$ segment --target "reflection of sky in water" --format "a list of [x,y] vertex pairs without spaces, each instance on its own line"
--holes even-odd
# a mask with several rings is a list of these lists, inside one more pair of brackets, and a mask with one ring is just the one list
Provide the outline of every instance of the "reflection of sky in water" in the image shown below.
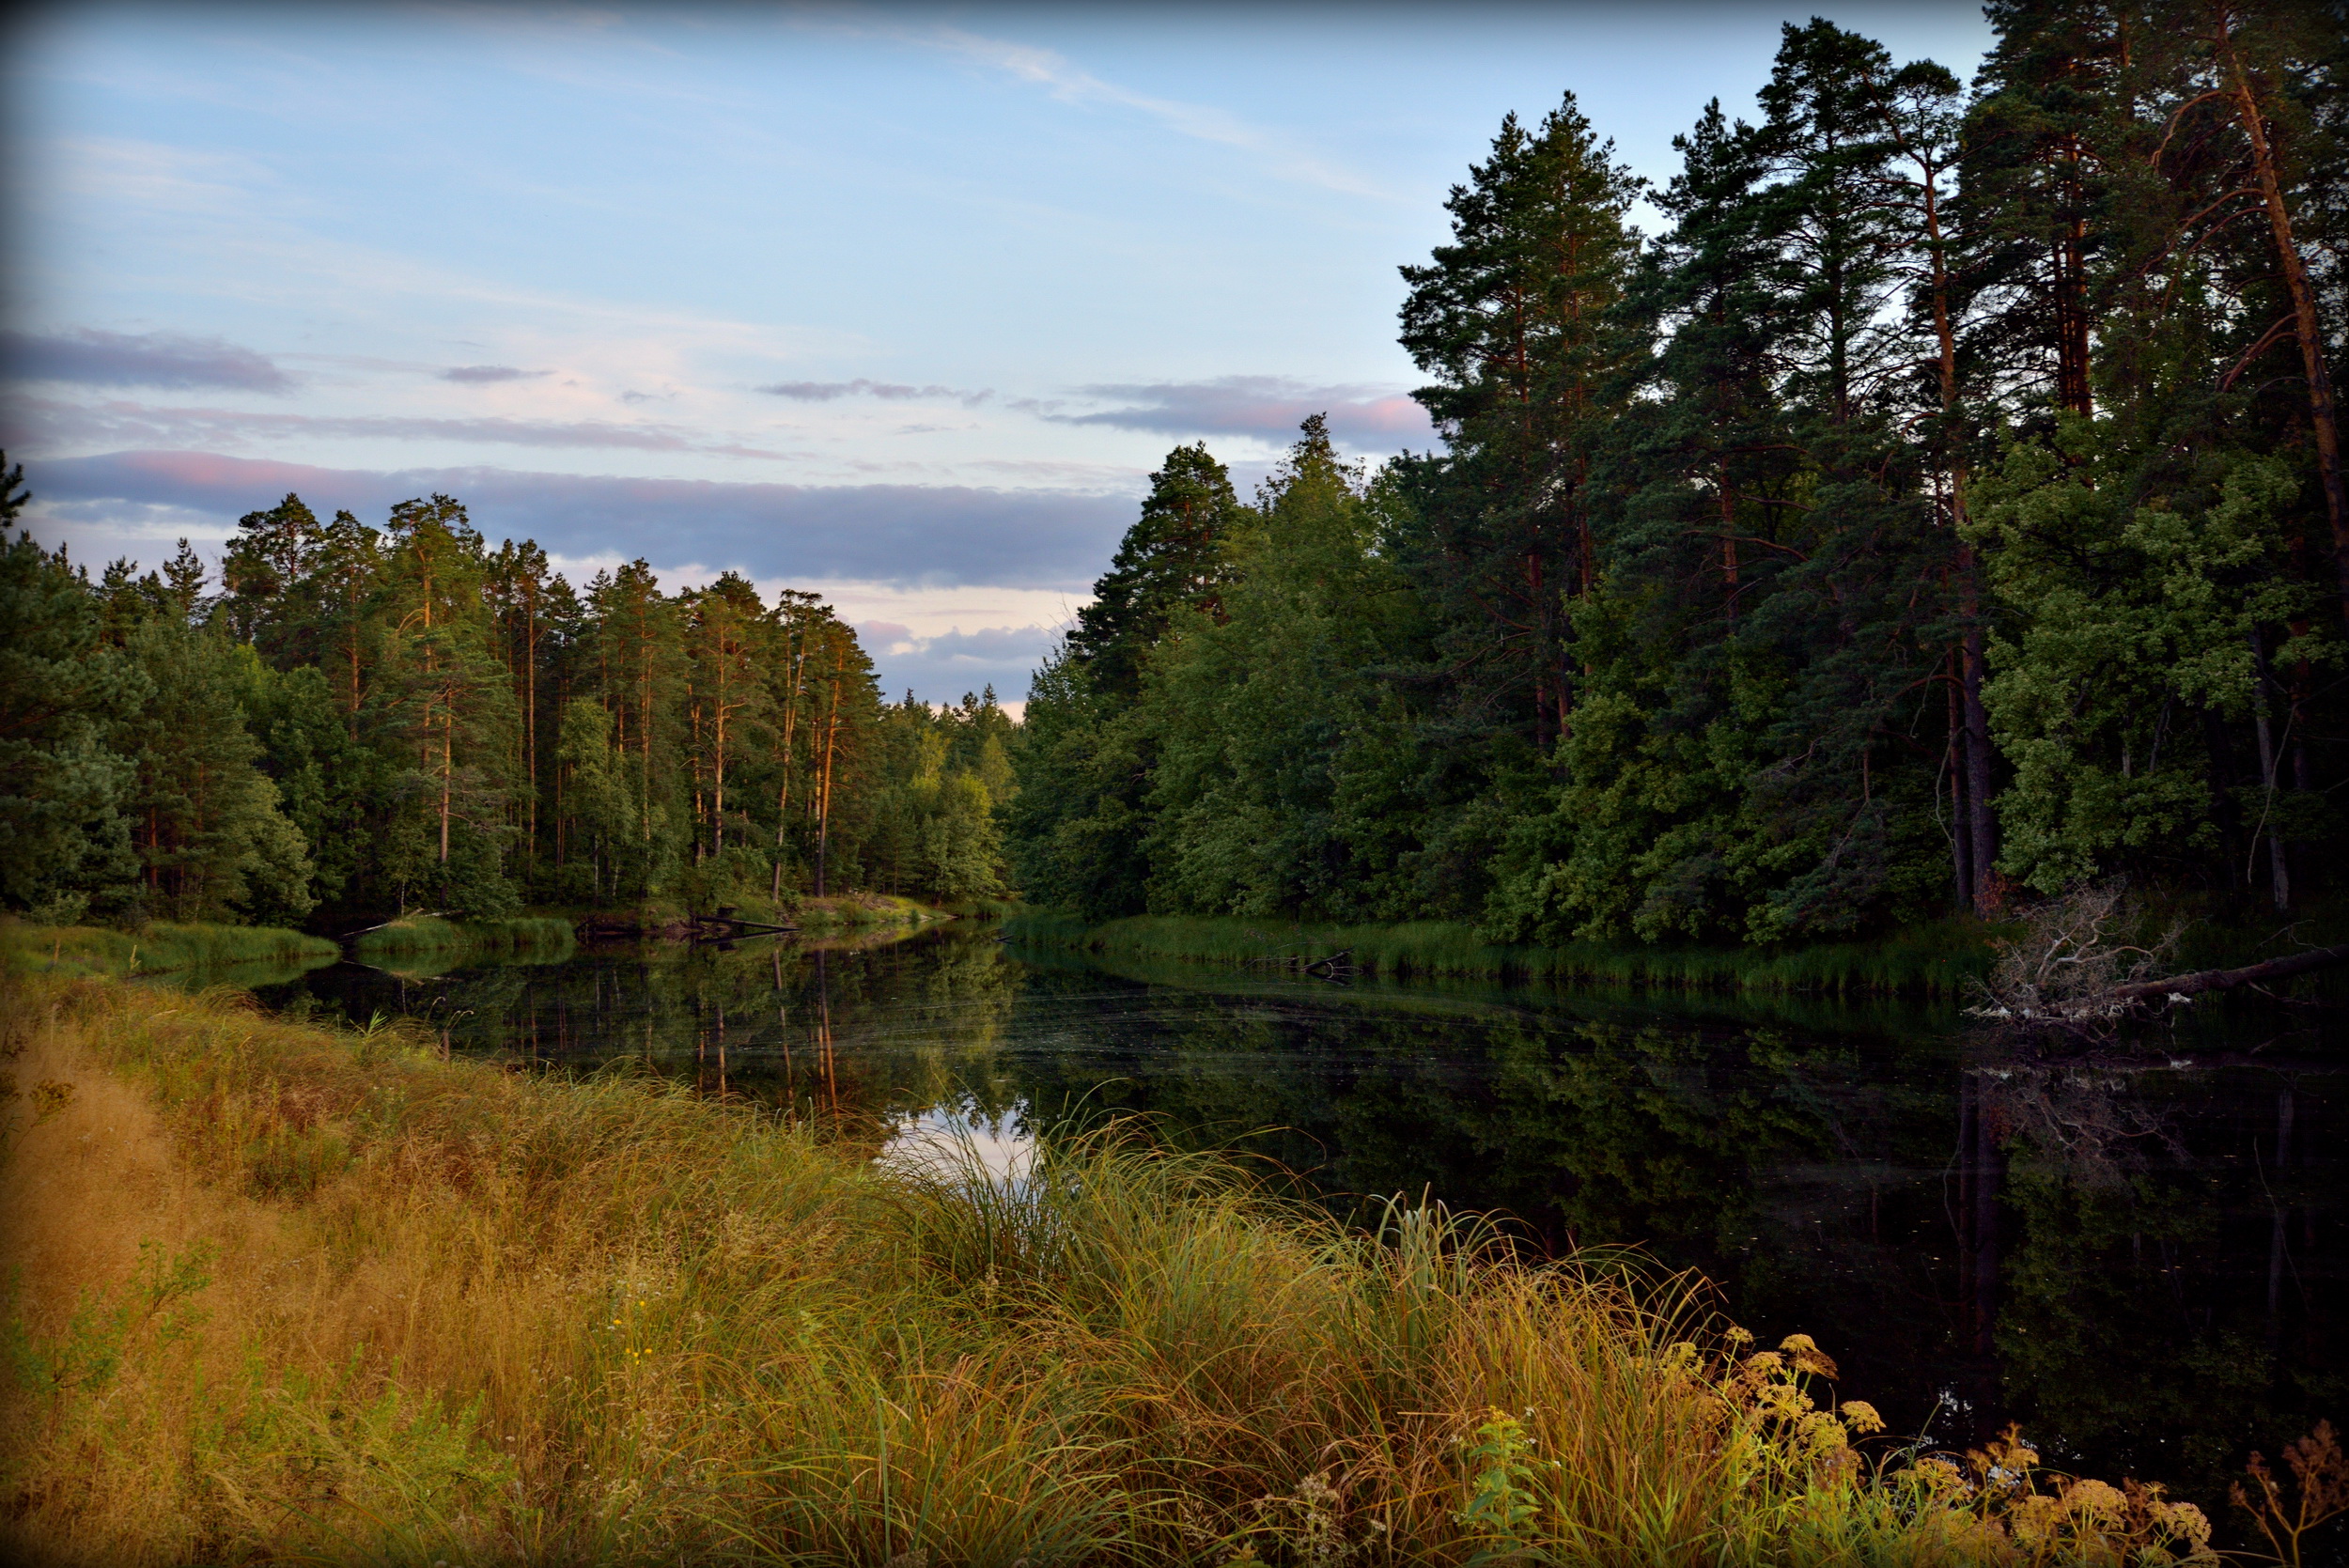
[[974,1164],[989,1180],[1010,1187],[1023,1179],[1034,1157],[1034,1139],[1021,1125],[1026,1108],[1022,1105],[991,1116],[966,1098],[955,1104],[934,1106],[918,1112],[893,1117],[894,1129],[876,1157],[876,1163],[915,1172],[950,1177],[968,1173]]

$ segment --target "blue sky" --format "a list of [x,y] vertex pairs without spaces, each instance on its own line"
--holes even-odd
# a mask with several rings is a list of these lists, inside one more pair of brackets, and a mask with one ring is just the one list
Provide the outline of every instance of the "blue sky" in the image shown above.
[[1175,442],[1205,439],[1245,482],[1265,471],[1303,414],[1325,410],[1346,447],[1372,458],[1428,442],[1394,333],[1397,270],[1445,239],[1443,198],[1511,110],[1538,118],[1568,89],[1637,172],[1669,176],[1672,140],[1713,96],[1748,112],[1785,22],[1819,13],[1969,76],[1991,35],[1973,5],[1706,5],[1252,7],[68,7],[16,15],[6,46],[8,294],[0,319],[0,436],[37,492],[34,531],[86,559],[157,560],[183,534],[205,549],[288,489],[378,522],[391,502],[438,489],[465,499],[485,534],[537,536],[575,578],[641,554],[679,584],[725,569],[827,593],[866,633],[887,685],[942,701],[989,681],[1009,698],[1106,562],[1155,463]]

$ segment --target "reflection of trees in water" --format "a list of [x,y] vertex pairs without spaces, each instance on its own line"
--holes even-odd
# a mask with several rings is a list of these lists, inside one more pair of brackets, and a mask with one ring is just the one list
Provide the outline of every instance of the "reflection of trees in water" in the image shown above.
[[1081,1080],[1057,1058],[1022,1056],[1032,1096],[1048,1103],[1109,1076],[1127,1080],[1105,1092],[1116,1104],[1157,1115],[1176,1137],[1214,1143],[1261,1126],[1278,1128],[1242,1142],[1340,1192],[1432,1192],[1460,1206],[1508,1209],[1543,1246],[1638,1243],[1664,1265],[1700,1265],[1724,1283],[1738,1313],[1758,1329],[1835,1335],[1855,1377],[1867,1378],[1872,1397],[1898,1376],[1913,1384],[1912,1417],[1923,1419],[1932,1385],[1914,1376],[1916,1358],[1946,1342],[1948,1253],[1939,1179],[1950,1148],[1949,1051],[1929,1042],[1864,1037],[1797,1040],[1787,1030],[1629,1023],[1521,1012],[1498,1017],[1345,1015],[1253,1000],[1123,1030],[1122,1048],[1084,1062]]
[[348,965],[308,975],[298,986],[362,1020],[375,1008],[415,1017],[446,1031],[454,1048],[586,1070],[629,1058],[656,1073],[691,1079],[697,1086],[800,1109],[879,1112],[915,1108],[963,1093],[995,1114],[1013,1104],[1013,1089],[995,1060],[1017,991],[1017,966],[983,933],[948,933],[920,943],[861,949],[805,948],[775,942],[695,946],[656,943],[585,950],[563,964],[485,966],[419,980]]
[[619,1055],[769,1103],[889,1113],[944,1102],[1049,1122],[1065,1108],[1150,1112],[1170,1139],[1193,1145],[1237,1142],[1338,1194],[1431,1193],[1458,1206],[1508,1209],[1540,1246],[1638,1243],[1664,1265],[1700,1265],[1722,1284],[1728,1309],[1765,1337],[1808,1330],[1843,1362],[1845,1387],[1913,1431],[1946,1389],[1958,1399],[1934,1435],[1966,1442],[2020,1418],[2058,1463],[2186,1483],[2202,1501],[2253,1442],[2273,1451],[2320,1415],[2349,1409],[2349,1377],[2330,1329],[2343,1300],[2336,1067],[2217,1057],[2199,1040],[2196,1070],[2122,1053],[2056,1062],[2002,1052],[1890,1019],[1867,1032],[1657,999],[1450,995],[1432,986],[1386,997],[1305,986],[1177,986],[1012,957],[986,928],[951,930],[890,948],[822,953],[774,943],[590,952],[564,965],[493,967],[420,982],[337,968],[345,1009],[363,1019],[373,1006],[428,1017],[461,1048],[588,1066]]
[[1994,1342],[2009,1408],[2112,1467],[2165,1476],[2204,1497],[2223,1496],[2223,1482],[2254,1445],[2272,1452],[2321,1417],[2349,1408],[2349,1371],[2333,1330],[2343,1298],[2336,1065],[2319,1061],[2266,1066],[2262,1056],[2182,1063],[2116,1053],[2049,1061],[2003,1054],[1977,1063],[1968,1078],[2007,1156],[2001,1204],[2012,1239],[2000,1276]]

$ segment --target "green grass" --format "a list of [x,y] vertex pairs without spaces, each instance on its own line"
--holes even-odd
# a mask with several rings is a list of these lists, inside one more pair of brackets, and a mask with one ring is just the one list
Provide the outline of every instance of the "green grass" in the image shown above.
[[1017,942],[1275,969],[1336,957],[1378,974],[1504,978],[1730,990],[1952,996],[1988,966],[1990,928],[1970,921],[1949,920],[1873,941],[1817,945],[1782,951],[1584,943],[1554,948],[1487,943],[1467,924],[1432,922],[1380,925],[1296,924],[1235,917],[1136,916],[1091,925],[1065,912],[1034,909],[1005,921],[1004,935]]
[[567,919],[530,916],[490,921],[450,922],[438,917],[421,916],[402,919],[360,934],[351,939],[352,953],[362,961],[381,967],[405,968],[413,960],[459,960],[477,956],[502,956],[553,962],[568,956],[574,948],[573,927]]
[[786,918],[805,931],[817,932],[887,926],[916,926],[949,918],[948,911],[906,897],[870,893],[858,893],[803,898]]
[[133,931],[86,926],[57,927],[0,920],[0,968],[18,972],[53,972],[62,976],[131,976],[218,971],[244,966],[294,972],[334,961],[341,955],[333,940],[285,928],[154,923]]
[[1020,1180],[995,1178],[968,1146],[922,1160],[875,1161],[872,1129],[796,1122],[625,1075],[568,1082],[421,1049],[396,1027],[351,1034],[267,1017],[234,1000],[33,977],[0,994],[28,1072],[76,1088],[23,1135],[23,1172],[70,1168],[71,1179],[0,1185],[0,1274],[22,1281],[0,1313],[12,1356],[0,1378],[0,1558],[31,1561],[448,1563],[1201,1564],[1588,1564],[1595,1568],[1848,1568],[2032,1562],[2170,1562],[2201,1516],[2038,1476],[2009,1452],[1999,1484],[1855,1443],[1874,1413],[1829,1391],[1832,1365],[1801,1335],[1766,1351],[1717,1316],[1702,1280],[1644,1274],[1622,1256],[1537,1261],[1479,1219],[1397,1200],[1361,1228],[1273,1195],[1228,1158],[1159,1150],[1133,1125],[1049,1135]]

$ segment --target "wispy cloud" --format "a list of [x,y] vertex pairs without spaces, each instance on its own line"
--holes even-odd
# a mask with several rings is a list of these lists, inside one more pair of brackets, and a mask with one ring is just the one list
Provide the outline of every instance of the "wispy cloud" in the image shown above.
[[1390,449],[1431,433],[1424,411],[1407,395],[1362,385],[1316,385],[1274,376],[1233,376],[1200,381],[1093,384],[1080,389],[1086,397],[1119,405],[1085,413],[1063,413],[1058,404],[1034,405],[1036,416],[1054,423],[1101,426],[1177,435],[1236,434],[1280,443],[1293,438],[1303,419],[1315,413],[1326,414],[1332,433],[1354,446]]
[[459,496],[490,536],[533,536],[552,553],[568,557],[692,556],[716,569],[736,568],[760,581],[850,581],[916,586],[972,584],[1081,592],[1105,563],[1132,512],[1127,495],[901,485],[815,486],[571,475],[490,468],[335,469],[184,451],[133,451],[27,464],[39,536],[73,541],[77,554],[105,555],[152,535],[149,520],[168,516],[181,533],[196,514],[214,519],[223,536],[236,517],[295,490],[319,509],[349,508],[363,518],[377,518],[399,499],[438,491]]
[[526,370],[510,366],[487,365],[451,367],[439,372],[440,380],[461,384],[490,384],[547,377],[552,373],[547,370]]
[[966,390],[941,385],[918,385],[877,381],[862,378],[844,381],[786,381],[758,386],[754,389],[760,394],[796,401],[828,402],[854,396],[867,396],[886,400],[950,398],[971,406],[992,397],[992,389]]
[[174,389],[214,387],[275,394],[290,391],[297,382],[267,356],[223,340],[164,333],[128,334],[86,328],[60,334],[39,334],[0,330],[0,370],[12,380],[108,386],[148,386]]
[[1305,149],[1282,133],[1251,123],[1221,108],[1144,94],[1095,75],[1054,51],[971,33],[948,24],[933,28],[894,30],[893,37],[959,55],[1045,89],[1059,101],[1074,104],[1101,104],[1141,113],[1183,136],[1252,153],[1275,176],[1345,194],[1395,201],[1402,195]]

